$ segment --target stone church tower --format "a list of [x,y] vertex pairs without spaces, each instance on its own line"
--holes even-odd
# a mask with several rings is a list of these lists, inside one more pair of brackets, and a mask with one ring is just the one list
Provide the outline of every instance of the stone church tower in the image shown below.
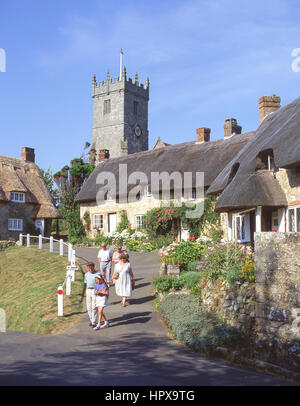
[[119,78],[111,79],[108,71],[106,81],[97,83],[95,75],[94,74],[92,83],[93,113],[92,146],[90,153],[90,162],[95,162],[96,164],[103,159],[118,157],[137,152],[148,150],[148,112],[149,90],[149,80],[147,77],[145,85],[139,83],[137,73],[133,82],[131,78],[127,79],[125,66],[123,68],[122,73]]

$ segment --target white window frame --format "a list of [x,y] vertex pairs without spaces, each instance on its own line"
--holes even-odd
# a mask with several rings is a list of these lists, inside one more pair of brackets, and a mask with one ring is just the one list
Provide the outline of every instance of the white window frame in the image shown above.
[[8,231],[23,231],[23,220],[21,219],[15,219],[9,218],[8,221]]
[[144,222],[143,224],[143,220],[145,216],[145,215],[140,214],[135,216],[135,221],[136,229],[140,229],[143,228]]
[[23,203],[25,203],[25,193],[23,192],[11,192],[10,197],[12,202]]
[[[93,217],[93,226],[98,229],[101,230],[105,229],[104,228],[104,214],[103,214],[97,213],[99,214],[94,214]],[[96,218],[99,218],[100,219],[97,223]],[[97,224],[98,223],[100,224]]]
[[148,197],[152,196],[152,192],[151,192],[149,184],[148,186],[147,184],[144,188],[144,196]]
[[[242,243],[249,242],[250,240],[250,220],[248,212],[247,214],[232,214],[232,240],[236,240],[238,242]],[[237,227],[238,226],[239,223],[239,232]]]
[[[288,232],[300,232],[300,225],[299,228],[298,230],[297,223],[297,209],[299,209],[299,217],[300,215],[300,205],[292,205],[294,206],[289,206],[287,209],[286,215],[287,227]],[[293,209],[294,213],[294,230],[291,229],[290,224],[290,210],[292,211]]]
[[189,191],[188,199],[191,201],[192,200],[196,200],[196,189],[193,188],[191,191]]

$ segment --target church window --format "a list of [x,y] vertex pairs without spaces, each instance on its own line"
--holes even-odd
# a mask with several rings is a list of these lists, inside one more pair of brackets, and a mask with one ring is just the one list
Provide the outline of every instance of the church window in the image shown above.
[[134,111],[134,115],[137,115],[138,113],[138,102],[136,101],[134,101],[133,107]]
[[105,100],[104,103],[104,114],[109,114],[111,111],[111,100],[109,99],[107,100]]

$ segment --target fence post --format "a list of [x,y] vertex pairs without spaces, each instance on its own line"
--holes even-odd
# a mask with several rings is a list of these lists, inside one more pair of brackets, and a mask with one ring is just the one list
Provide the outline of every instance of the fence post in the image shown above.
[[64,251],[63,240],[64,239],[60,239],[60,256],[63,256]]
[[27,248],[31,247],[30,246],[30,234],[27,234]]
[[58,302],[58,316],[63,316],[63,290],[62,286],[59,286],[57,290]]
[[21,246],[23,246],[23,237],[22,233],[20,233],[19,238],[20,247]]
[[70,271],[67,271],[66,289],[66,295],[69,295],[67,296],[71,295],[71,275]]
[[39,238],[39,249],[42,249],[42,236],[40,233]]
[[50,240],[50,252],[53,252],[53,238],[51,235]]
[[72,244],[69,244],[68,247],[68,261],[71,262],[72,258]]

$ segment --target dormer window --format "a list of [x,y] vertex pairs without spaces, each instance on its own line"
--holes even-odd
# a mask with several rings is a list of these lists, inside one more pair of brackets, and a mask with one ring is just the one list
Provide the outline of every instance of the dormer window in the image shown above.
[[274,173],[278,171],[278,167],[275,164],[273,150],[271,149],[266,149],[268,150],[261,151],[258,155],[256,159],[256,170],[264,169],[268,169],[270,171]]
[[25,203],[25,193],[19,192],[11,192],[11,200],[12,202]]

